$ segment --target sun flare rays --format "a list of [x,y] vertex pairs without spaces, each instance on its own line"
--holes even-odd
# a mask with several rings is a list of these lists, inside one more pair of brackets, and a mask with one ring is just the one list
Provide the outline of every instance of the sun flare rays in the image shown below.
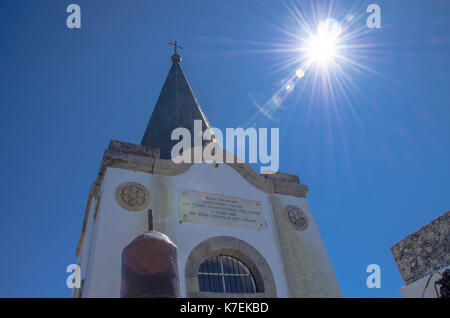
[[255,106],[263,115],[276,122],[281,122],[280,110],[286,109],[285,100],[295,92],[301,91],[303,103],[308,102],[307,106],[317,103],[318,98],[326,108],[339,103],[351,103],[352,97],[360,93],[350,74],[354,72],[382,75],[360,60],[376,44],[364,43],[364,36],[369,31],[363,22],[363,12],[359,14],[353,10],[346,12],[336,10],[335,3],[331,1],[325,6],[321,6],[319,2],[311,1],[308,6],[300,8],[300,3],[283,3],[289,17],[288,22],[283,27],[266,21],[271,27],[282,33],[283,37],[270,43],[270,47],[261,52],[277,53],[278,59],[268,72],[269,76],[273,76],[278,73],[284,77],[276,83],[273,93],[265,99],[257,98],[250,92],[250,97]]

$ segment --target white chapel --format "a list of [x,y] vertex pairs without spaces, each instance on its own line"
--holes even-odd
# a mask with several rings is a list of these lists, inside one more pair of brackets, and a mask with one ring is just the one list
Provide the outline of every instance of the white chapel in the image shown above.
[[171,150],[176,141],[171,140],[171,132],[180,126],[193,132],[194,120],[200,120],[204,129],[211,128],[205,113],[201,108],[182,70],[180,55],[175,51],[170,69],[140,144],[112,141],[104,153],[98,175],[90,190],[80,237],[76,252],[81,272],[81,287],[74,289],[73,297],[343,297],[306,197],[308,190],[306,185],[301,184],[298,176],[285,173],[259,174],[246,163],[175,163],[171,158]]

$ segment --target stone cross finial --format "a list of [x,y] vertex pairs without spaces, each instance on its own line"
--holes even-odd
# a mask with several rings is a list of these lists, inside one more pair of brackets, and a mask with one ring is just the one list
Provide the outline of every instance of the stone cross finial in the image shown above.
[[180,49],[181,51],[182,47],[177,45],[177,41],[174,41],[174,43],[170,43],[169,41],[169,45],[174,47],[174,54],[177,54],[177,49]]

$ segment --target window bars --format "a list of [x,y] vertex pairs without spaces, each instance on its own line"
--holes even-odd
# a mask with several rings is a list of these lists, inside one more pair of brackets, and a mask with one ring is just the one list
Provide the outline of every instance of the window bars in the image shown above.
[[225,293],[256,293],[256,288],[254,279],[250,271],[244,263],[230,256],[222,255],[218,255],[207,258],[200,266],[198,274],[199,290],[204,292]]

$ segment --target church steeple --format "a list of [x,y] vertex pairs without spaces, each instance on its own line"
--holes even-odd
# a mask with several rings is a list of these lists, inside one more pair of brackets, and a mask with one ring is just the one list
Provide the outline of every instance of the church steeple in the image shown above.
[[[228,162],[228,152],[214,164],[207,164],[211,157],[196,158],[200,138],[193,133],[203,126],[203,131],[211,128],[196,99],[180,66],[179,46],[174,43],[175,53],[172,57],[172,64],[151,117],[141,145],[112,141],[104,154],[98,175],[89,192],[81,234],[77,249],[78,260],[66,282],[74,282],[73,297],[152,297],[186,297],[190,298],[233,295],[241,297],[342,297],[341,292],[312,213],[306,200],[307,186],[300,184],[298,176],[282,173],[260,175],[248,164],[239,162],[231,155],[233,162]],[[171,150],[178,140],[172,141],[171,134],[175,128],[183,128],[191,132],[194,164],[178,164],[171,160]],[[184,139],[181,159],[191,159]],[[202,149],[204,154],[221,149],[216,144]],[[218,264],[220,270],[211,270],[211,264]],[[213,140],[203,140],[203,147]],[[189,138],[184,130],[182,138]],[[225,284],[231,278],[235,283]]]
[[202,131],[211,127],[206,117],[202,111],[180,66],[181,58],[176,49],[181,49],[176,42],[174,44],[170,43],[174,48],[175,52],[171,58],[173,63],[168,74],[154,109],[142,140],[140,144],[160,149],[160,158],[165,159],[170,159],[172,147],[179,141],[170,139],[173,130],[180,127],[187,128],[191,133],[192,138],[191,143],[193,146],[194,130],[194,120],[202,120]]

